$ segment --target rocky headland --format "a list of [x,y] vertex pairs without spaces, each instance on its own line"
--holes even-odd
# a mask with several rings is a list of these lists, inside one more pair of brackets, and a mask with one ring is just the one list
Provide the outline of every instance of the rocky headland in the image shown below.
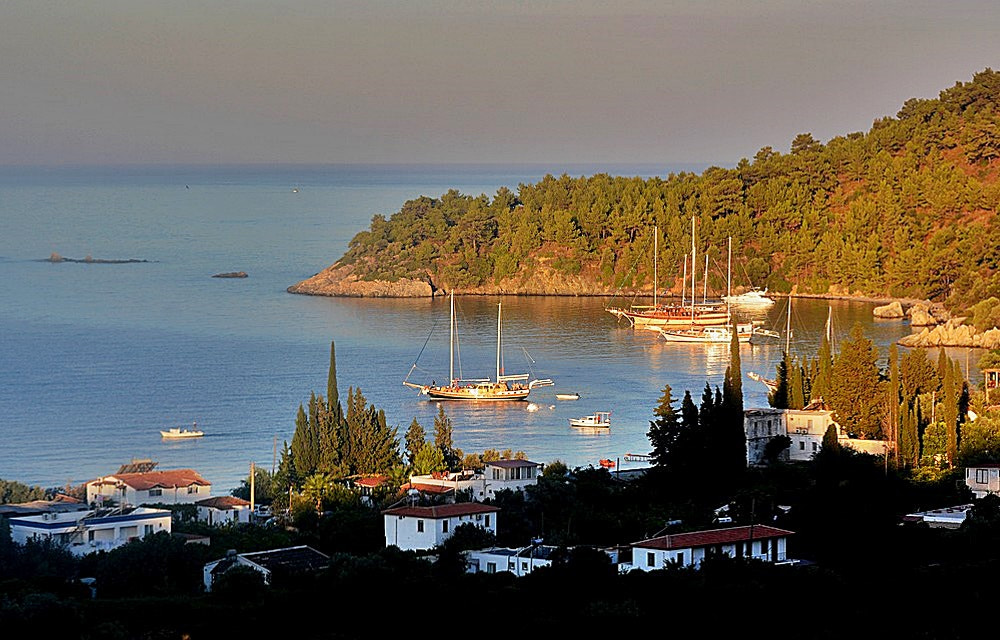
[[920,332],[903,337],[898,341],[899,345],[907,347],[965,347],[989,349],[1000,349],[1000,329],[994,328],[981,332],[971,325],[963,324],[963,318],[955,318],[934,327],[924,327]]
[[[322,296],[365,297],[391,297],[406,298],[445,295],[451,284],[435,282],[429,274],[422,279],[404,278],[394,281],[362,278],[352,265],[343,265],[339,262],[305,280],[288,287],[287,291],[291,293]],[[643,294],[650,292],[616,290],[595,284],[594,279],[588,275],[569,275],[551,268],[543,258],[528,272],[497,284],[469,287],[456,287],[455,291],[464,295],[537,295],[560,296],[603,296]]]

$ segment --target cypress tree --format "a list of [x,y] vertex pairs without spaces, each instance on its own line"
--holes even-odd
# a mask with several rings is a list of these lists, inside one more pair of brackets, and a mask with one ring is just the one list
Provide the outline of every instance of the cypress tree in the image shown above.
[[697,430],[699,423],[699,415],[697,406],[694,403],[690,391],[686,389],[681,408],[681,422],[683,427],[693,433]]
[[[946,454],[949,465],[957,464],[958,444],[958,396],[955,385],[954,372],[950,359],[945,358],[946,361],[943,366],[944,376],[942,386],[943,421],[946,431]],[[944,354],[943,348],[940,353]]]
[[789,391],[788,408],[795,409],[802,409],[805,405],[805,398],[804,379],[802,367],[798,361],[792,361],[791,370]]
[[776,388],[769,395],[769,403],[773,408],[784,409],[789,408],[789,391],[790,357],[788,352],[786,351],[776,367]]
[[820,346],[817,359],[817,374],[815,380],[812,384],[810,399],[817,399],[821,398],[828,400],[831,392],[833,360],[831,350],[831,346],[828,336],[824,333]]
[[327,385],[327,398],[331,412],[339,405],[339,393],[337,385],[336,360],[335,353],[335,344],[331,339],[330,350],[330,360]]
[[318,462],[315,448],[312,446],[309,421],[304,408],[301,402],[296,417],[296,427],[293,436],[291,450],[294,462],[296,479],[301,479],[313,474],[316,470]]
[[900,393],[900,380],[898,362],[898,348],[896,344],[892,343],[889,350],[889,384],[887,388],[887,398],[888,418],[890,433],[886,434],[891,441],[895,453],[897,465],[903,447],[902,436],[900,404],[901,400]]
[[439,411],[434,422],[434,443],[441,451],[446,463],[448,469],[454,469],[460,461],[459,461],[454,448],[453,437],[453,427],[450,419],[445,412],[443,405],[439,403]]
[[676,448],[681,436],[681,425],[679,417],[673,406],[674,401],[671,388],[668,383],[664,388],[658,405],[654,411],[656,419],[651,421],[647,436],[652,446],[652,463],[658,467],[668,467],[673,453],[677,453]]
[[732,334],[730,346],[730,364],[726,372],[721,403],[723,414],[716,427],[719,429],[720,449],[728,471],[736,478],[745,470],[747,463],[747,455],[744,422],[744,410],[741,363],[737,333],[735,323],[732,327]]
[[919,454],[919,442],[916,417],[914,409],[912,409],[905,400],[900,403],[898,410],[901,417],[900,449],[899,456],[904,466],[916,466]]
[[414,464],[416,456],[419,452],[426,442],[426,432],[416,419],[414,417],[405,435],[405,444],[406,452],[410,465]]

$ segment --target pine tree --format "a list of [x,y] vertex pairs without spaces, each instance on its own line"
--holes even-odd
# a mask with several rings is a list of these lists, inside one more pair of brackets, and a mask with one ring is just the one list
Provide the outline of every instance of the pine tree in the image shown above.
[[879,405],[881,398],[878,389],[880,381],[877,363],[878,352],[871,340],[865,338],[862,327],[859,322],[852,329],[849,339],[843,342],[839,353],[833,364],[830,403],[845,428],[850,432],[864,438],[879,438],[882,434]]
[[440,448],[428,442],[424,442],[413,458],[414,475],[425,475],[446,470],[445,460]]
[[647,434],[652,446],[652,463],[658,467],[668,467],[673,453],[676,453],[676,447],[681,435],[681,426],[679,418],[673,406],[672,389],[668,383],[664,388],[658,405],[654,411],[655,420],[650,421],[650,427]]

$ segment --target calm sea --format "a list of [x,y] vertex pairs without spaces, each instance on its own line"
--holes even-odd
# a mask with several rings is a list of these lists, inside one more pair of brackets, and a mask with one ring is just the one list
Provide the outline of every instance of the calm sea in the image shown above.
[[[341,395],[357,387],[403,432],[415,417],[430,431],[438,408],[401,384],[427,340],[411,380],[446,380],[448,368],[448,308],[446,300],[375,300],[319,298],[287,294],[286,287],[321,270],[343,254],[351,237],[377,214],[391,215],[408,199],[421,195],[437,196],[452,188],[474,195],[537,180],[547,172],[587,175],[597,172],[646,176],[705,167],[529,166],[293,166],[274,167],[0,168],[0,478],[50,486],[81,482],[112,471],[133,458],[153,458],[164,468],[194,467],[214,483],[219,494],[237,485],[252,461],[270,468],[276,446],[292,437],[296,409],[314,391],[325,393],[330,340],[336,341]],[[698,398],[706,382],[720,386],[727,362],[727,348],[667,345],[650,333],[630,331],[603,311],[607,298],[536,297],[504,299],[505,372],[530,371],[557,382],[532,394],[533,404],[445,404],[455,426],[456,445],[470,452],[488,448],[522,450],[539,463],[560,459],[574,467],[649,451],[646,431],[664,384],[671,384],[677,397],[689,388]],[[494,367],[496,297],[458,299],[461,363],[465,376],[491,375]],[[882,349],[909,329],[900,322],[873,323],[868,303],[832,302],[834,326],[841,338],[859,320]],[[813,355],[828,315],[826,301],[794,302],[792,350]],[[771,376],[784,345],[782,341],[742,349],[743,369]],[[569,428],[568,418],[612,410],[612,428],[602,434]],[[195,423],[207,435],[194,441],[162,442],[158,430]],[[50,263],[44,260],[53,252],[72,258],[148,260],[129,264]],[[747,406],[766,405],[766,388],[745,378]],[[783,331],[786,305],[782,300],[761,321]],[[243,270],[247,279],[216,279],[212,274]],[[555,392],[579,392],[579,401],[556,401]]]

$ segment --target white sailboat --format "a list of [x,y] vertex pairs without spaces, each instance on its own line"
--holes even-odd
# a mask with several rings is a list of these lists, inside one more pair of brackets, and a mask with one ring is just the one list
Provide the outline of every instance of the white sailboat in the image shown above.
[[[445,385],[429,384],[416,384],[408,381],[409,376],[402,382],[406,386],[417,389],[424,395],[436,400],[469,400],[492,401],[525,400],[534,387],[554,385],[552,379],[530,379],[529,374],[504,375],[502,364],[502,303],[498,303],[496,362],[496,379],[484,378],[465,379],[455,376],[455,346],[457,330],[455,315],[454,295],[452,291],[450,295],[450,355],[449,384]],[[410,371],[410,375],[416,367],[415,362]]]

